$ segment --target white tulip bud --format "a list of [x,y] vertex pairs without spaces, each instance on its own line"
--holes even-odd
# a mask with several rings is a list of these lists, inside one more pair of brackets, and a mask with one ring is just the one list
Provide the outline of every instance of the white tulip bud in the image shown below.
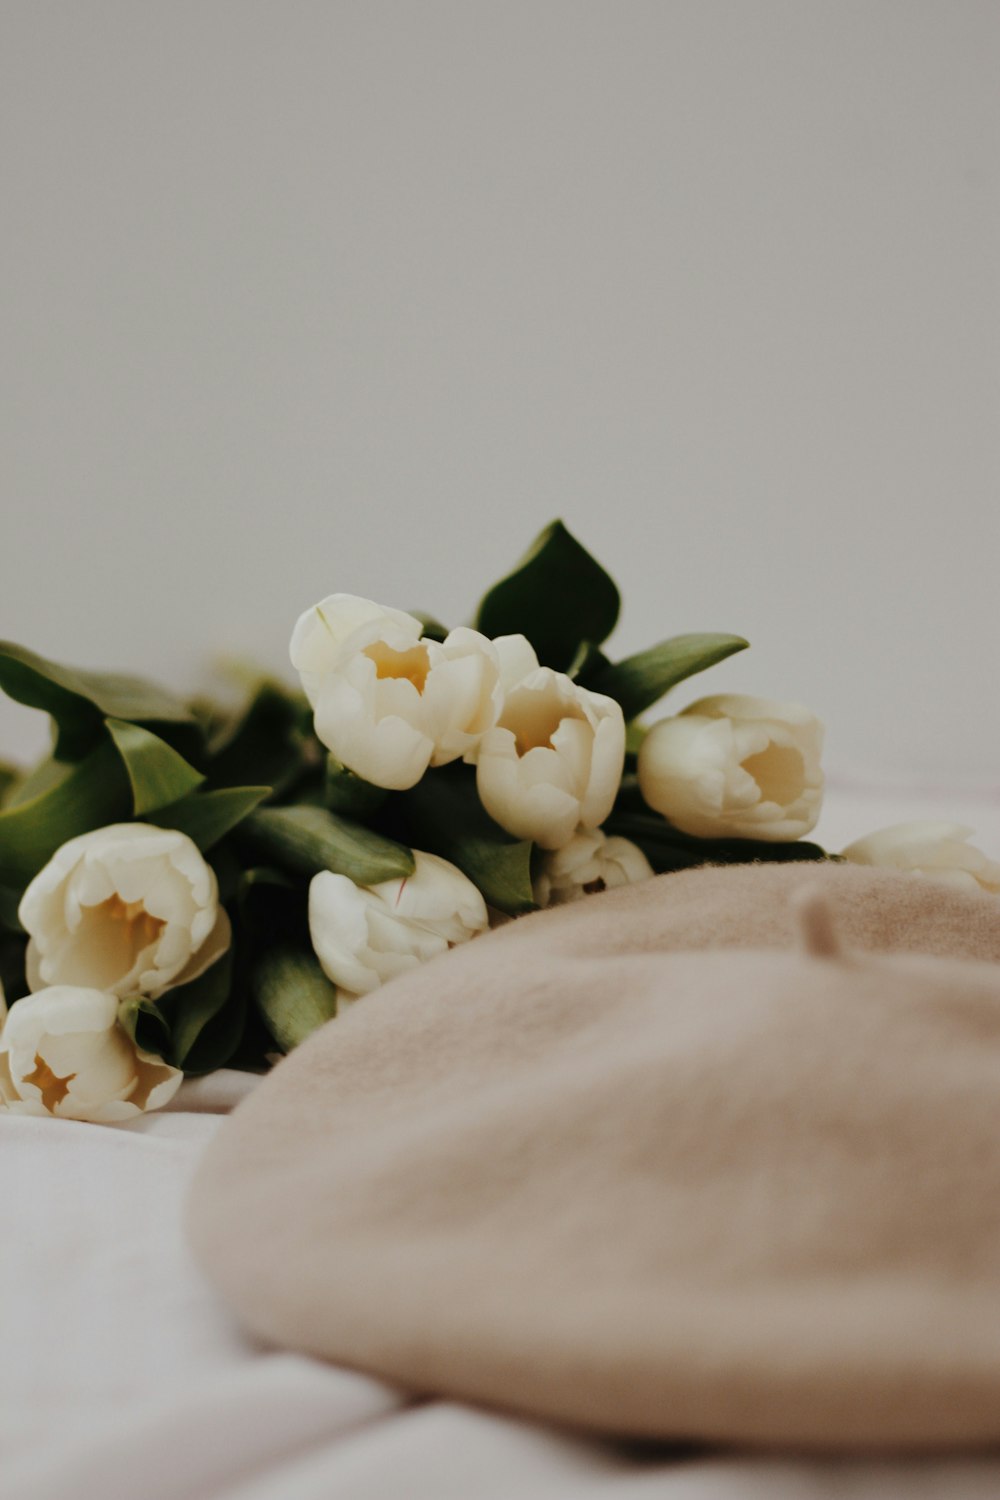
[[322,968],[332,982],[352,996],[368,993],[392,978],[485,931],[489,925],[485,902],[477,887],[454,865],[432,854],[414,850],[415,870],[411,876],[362,888],[343,875],[327,871],[317,874],[310,883],[308,909],[311,941]]
[[192,840],[178,831],[140,823],[107,826],[67,841],[30,883],[20,903],[18,918],[30,937],[26,955],[27,979],[32,992],[49,985],[73,985],[108,991],[122,998],[139,993],[155,1000],[168,988],[196,978],[230,946],[230,922],[219,902],[216,876]]
[[821,808],[823,780],[820,764],[823,731],[820,721],[804,706],[741,695],[720,695],[701,699],[679,715],[655,724],[642,742],[638,760],[639,787],[646,802],[683,833],[702,838],[751,838],[773,842],[799,839],[815,826]]
[[498,642],[505,679],[510,682],[497,726],[482,737],[476,757],[478,794],[489,815],[502,827],[519,839],[530,839],[546,849],[557,849],[568,843],[578,828],[596,829],[609,815],[620,785],[625,753],[625,727],[621,706],[611,698],[585,690],[563,673],[539,666],[523,637],[508,637]]
[[0,1035],[0,1106],[11,1112],[104,1123],[120,1122],[165,1105],[181,1085],[182,1072],[136,1046],[117,1023],[119,1001],[114,995],[85,987],[57,985],[21,999],[11,1007]]
[[624,837],[606,835],[600,828],[590,831],[579,830],[563,848],[543,854],[534,883],[535,902],[542,908],[574,901],[586,895],[650,879],[654,872],[646,856],[639,847]]
[[502,701],[499,660],[493,644],[478,632],[462,627],[450,632],[443,643],[423,638],[417,618],[347,595],[334,595],[302,616],[293,633],[291,655],[315,711],[315,734],[340,762],[368,782],[387,789],[404,790],[416,784],[428,769],[474,753],[482,734],[495,723]]
[[973,833],[973,829],[963,825],[932,821],[916,821],[893,825],[874,832],[854,842],[843,851],[842,857],[852,862],[911,872],[955,888],[1000,893],[1000,863],[992,861],[981,851],[967,842]]

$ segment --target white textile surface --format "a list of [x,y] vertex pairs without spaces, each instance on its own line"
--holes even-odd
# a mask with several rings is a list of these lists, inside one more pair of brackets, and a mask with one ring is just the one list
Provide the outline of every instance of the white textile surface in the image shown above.
[[[180,1212],[185,1188],[203,1145],[252,1078],[228,1072],[185,1085],[169,1110],[118,1128],[11,1116],[0,1119],[0,1191],[4,1208],[0,1280],[0,1492],[6,1500],[382,1500],[682,1500],[991,1500],[1000,1493],[1000,1461],[959,1455],[940,1461],[809,1461],[746,1455],[688,1454],[596,1442],[449,1402],[412,1403],[376,1381],[307,1359],[260,1348],[242,1336],[190,1260],[183,1237]],[[881,824],[919,814],[973,823],[987,852],[1000,856],[1000,796],[888,796],[840,787],[817,834],[831,849]],[[331,1275],[336,1275],[336,1246],[330,1246]]]

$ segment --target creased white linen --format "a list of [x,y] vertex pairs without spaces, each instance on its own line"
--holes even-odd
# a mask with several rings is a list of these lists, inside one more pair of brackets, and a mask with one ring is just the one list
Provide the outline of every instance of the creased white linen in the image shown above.
[[[180,1206],[193,1165],[225,1112],[257,1081],[248,1075],[226,1072],[185,1084],[169,1110],[121,1127],[0,1116],[0,1199],[4,1206],[0,1267],[0,1495],[9,1500],[263,1500],[563,1500],[932,1500],[991,1500],[1000,1493],[1000,1456],[937,1462],[786,1461],[749,1455],[696,1457],[603,1444],[451,1403],[406,1404],[397,1393],[363,1376],[260,1348],[240,1334],[189,1258],[181,1231]],[[882,824],[941,813],[943,795],[924,805],[914,790],[896,799],[861,787],[834,794],[817,836],[834,849]],[[1000,855],[1000,797],[961,795],[949,815],[976,826],[981,847]]]

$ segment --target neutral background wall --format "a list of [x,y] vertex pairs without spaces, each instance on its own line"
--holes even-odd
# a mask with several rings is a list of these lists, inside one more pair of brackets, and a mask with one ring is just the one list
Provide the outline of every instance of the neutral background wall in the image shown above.
[[[133,667],[193,687],[207,657],[224,648],[281,665],[293,618],[322,594],[343,588],[459,620],[548,518],[560,513],[620,579],[626,595],[622,650],[683,629],[733,629],[756,648],[699,684],[803,699],[828,720],[831,763],[1000,784],[998,645],[1000,413],[1000,7],[995,0],[394,0],[3,0],[0,9],[2,391],[0,633],[77,664]],[[0,744],[25,754],[39,742],[35,715],[3,706]]]

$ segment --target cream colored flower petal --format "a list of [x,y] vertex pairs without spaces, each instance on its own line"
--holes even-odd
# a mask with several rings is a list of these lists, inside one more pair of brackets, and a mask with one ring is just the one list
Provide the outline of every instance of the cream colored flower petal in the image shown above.
[[168,989],[189,983],[198,978],[229,950],[232,939],[232,925],[226,910],[220,906],[217,911],[215,923],[207,939],[190,957],[181,970],[165,981],[162,970],[153,971],[153,986],[149,992],[149,998],[156,1000]]
[[387,906],[397,917],[429,924],[449,922],[458,916],[463,926],[478,930],[486,930],[488,919],[485,902],[477,887],[452,863],[436,855],[414,850],[415,871],[413,875],[400,882],[390,882],[374,889],[384,893]]
[[325,676],[341,663],[345,644],[360,629],[366,626],[394,626],[414,640],[419,638],[421,631],[419,620],[403,611],[387,608],[367,599],[347,594],[333,594],[300,616],[294,628],[290,646],[291,665],[299,672],[304,690],[312,706],[316,707]]
[[530,675],[539,669],[539,662],[533,647],[523,634],[511,634],[495,638],[493,644],[498,656],[500,668],[500,685],[504,694],[508,693]]
[[625,726],[620,707],[616,704],[617,713],[609,712],[598,724],[594,735],[590,765],[590,777],[581,802],[581,822],[587,827],[593,828],[602,823],[612,810],[621,782],[624,767],[625,745]]
[[64,846],[31,883],[23,903],[29,935],[27,964],[28,982],[34,993],[53,983],[88,987],[119,995],[163,989],[201,948],[218,922],[218,890],[215,875],[191,839],[181,832],[140,823],[113,825],[83,835]]
[[473,759],[482,735],[495,725],[503,704],[499,657],[493,643],[476,631],[462,627],[449,633],[444,642],[433,651],[431,669],[423,693],[426,730],[435,743],[432,765],[439,766],[459,758]]
[[333,983],[355,994],[367,993],[380,985],[379,973],[368,962],[368,909],[371,898],[346,877],[332,872],[321,872],[309,883],[308,916],[311,940],[321,967]]
[[878,830],[851,844],[841,854],[852,862],[888,867],[916,873],[943,883],[971,888],[968,882],[989,893],[1000,893],[1000,863],[991,860],[980,850],[967,842],[974,832],[969,826],[940,821],[923,820],[894,825]]
[[418,783],[428,766],[435,746],[422,728],[399,716],[376,719],[373,682],[363,683],[360,687],[344,674],[333,674],[326,679],[316,708],[316,732],[323,743],[343,764],[370,783],[393,790],[404,790]]

